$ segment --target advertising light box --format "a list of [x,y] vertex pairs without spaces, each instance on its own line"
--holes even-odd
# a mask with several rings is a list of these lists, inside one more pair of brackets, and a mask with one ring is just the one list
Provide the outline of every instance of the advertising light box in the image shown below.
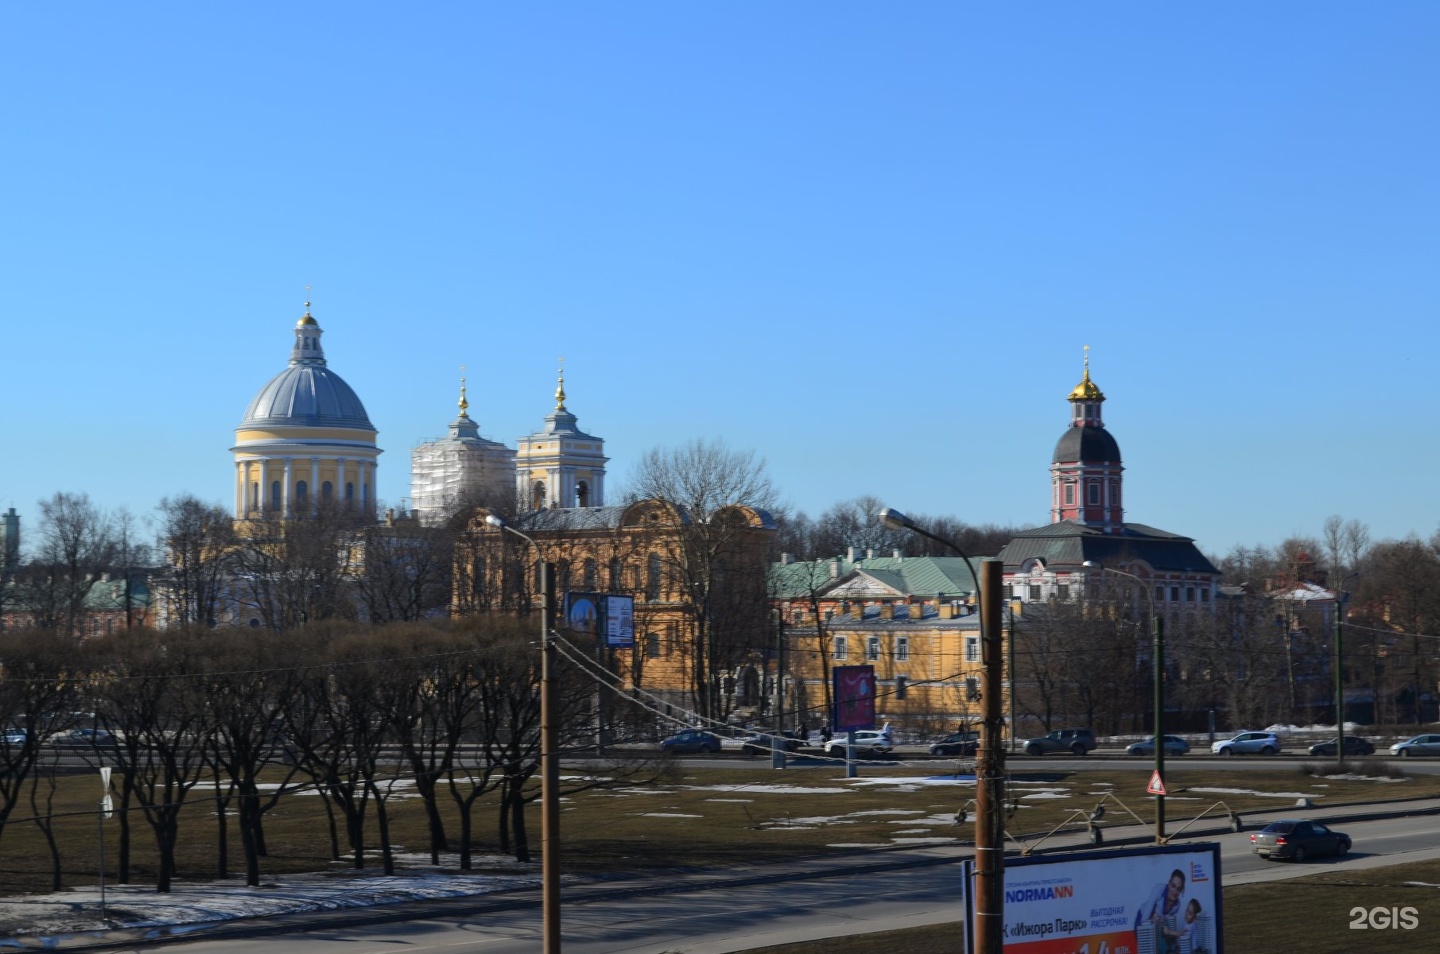
[[566,592],[564,597],[564,613],[565,625],[573,632],[604,639],[607,646],[614,648],[625,648],[634,646],[634,597],[609,594]]
[[[1219,845],[1207,843],[1006,859],[1004,874],[1003,949],[1006,954],[1220,954],[1223,950]],[[973,925],[973,862],[966,862],[966,907]],[[967,952],[975,949],[967,931]]]

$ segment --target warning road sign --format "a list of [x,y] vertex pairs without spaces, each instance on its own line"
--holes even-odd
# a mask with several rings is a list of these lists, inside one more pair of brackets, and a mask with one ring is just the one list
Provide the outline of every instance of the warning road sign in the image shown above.
[[1160,772],[1156,769],[1152,774],[1147,790],[1148,794],[1163,795],[1167,794]]

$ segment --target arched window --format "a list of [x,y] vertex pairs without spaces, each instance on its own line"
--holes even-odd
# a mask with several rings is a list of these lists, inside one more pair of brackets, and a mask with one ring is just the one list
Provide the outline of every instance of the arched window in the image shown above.
[[539,510],[544,509],[546,498],[546,490],[544,482],[536,480],[532,485],[531,504],[533,510]]
[[623,588],[623,566],[622,561],[618,558],[612,558],[609,563],[609,591],[615,593],[621,592]]
[[329,503],[333,498],[333,484],[329,481],[324,481],[322,484],[322,501]]
[[576,500],[576,506],[582,508],[588,507],[590,498],[588,484],[584,480],[577,483]]
[[260,508],[260,490],[258,482],[251,482],[250,487],[251,488],[249,510],[257,512]]
[[308,486],[306,481],[302,480],[296,483],[296,496],[297,508],[303,509],[307,503],[308,493]]
[[584,562],[583,577],[582,587],[587,591],[595,591],[597,588],[597,566],[596,561],[592,558],[586,558]]
[[571,564],[569,560],[562,559],[556,562],[556,570],[557,588],[560,593],[564,593],[570,589],[571,577]]
[[345,485],[345,504],[349,507],[353,506],[355,497],[354,488],[354,484],[348,481]]
[[279,480],[272,481],[270,492],[270,509],[277,511],[281,509],[282,503],[282,486]]
[[647,566],[646,599],[653,602],[661,599],[661,561],[659,555],[653,553],[648,557]]

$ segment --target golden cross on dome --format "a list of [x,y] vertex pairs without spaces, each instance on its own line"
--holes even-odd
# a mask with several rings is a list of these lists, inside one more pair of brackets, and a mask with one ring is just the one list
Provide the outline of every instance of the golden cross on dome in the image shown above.
[[466,394],[466,366],[461,364],[460,369],[462,373],[461,382],[459,406],[460,416],[466,416],[468,409],[468,402]]
[[558,380],[557,387],[555,394],[557,411],[564,411],[565,407],[564,403],[566,398],[564,387],[564,370],[563,365],[564,359],[562,355],[558,360],[559,362]]

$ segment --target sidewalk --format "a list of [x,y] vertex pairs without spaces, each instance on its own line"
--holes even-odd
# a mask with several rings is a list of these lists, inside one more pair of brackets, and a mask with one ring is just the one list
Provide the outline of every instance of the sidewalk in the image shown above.
[[[331,918],[351,926],[465,912],[473,915],[494,904],[510,908],[539,905],[539,870],[516,871],[513,863],[498,859],[509,872],[464,874],[451,869],[410,868],[391,877],[349,869],[268,879],[261,887],[249,888],[238,882],[180,883],[170,895],[158,895],[150,885],[111,885],[105,889],[103,917],[100,888],[0,900],[0,950],[106,951],[148,940],[182,936],[251,935],[320,924]],[[741,869],[675,871],[641,877],[566,879],[562,894],[567,902],[767,883],[952,863],[971,854],[968,843],[887,849],[848,856],[823,856]],[[1336,822],[1440,814],[1440,798],[1419,798],[1329,809],[1288,807],[1244,814],[1244,829],[1251,832],[1276,819],[1301,815]],[[1104,848],[1148,843],[1153,833],[1134,823],[1104,825]],[[1232,836],[1228,816],[1221,815],[1185,829],[1176,841]],[[1038,853],[1091,847],[1087,831],[1077,828],[1058,833],[1039,846]],[[1225,878],[1228,885],[1293,876],[1293,868],[1275,865],[1275,870]],[[1397,863],[1393,858],[1364,859],[1363,868]]]

